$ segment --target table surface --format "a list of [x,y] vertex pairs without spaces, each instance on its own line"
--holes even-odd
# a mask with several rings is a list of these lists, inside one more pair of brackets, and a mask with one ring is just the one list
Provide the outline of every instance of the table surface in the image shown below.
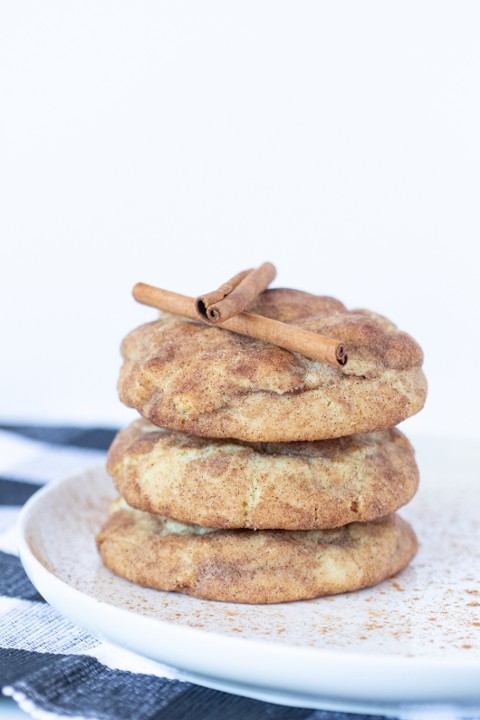
[[25,720],[25,718],[29,718],[30,716],[22,710],[19,707],[15,701],[11,699],[7,698],[0,698],[0,720]]

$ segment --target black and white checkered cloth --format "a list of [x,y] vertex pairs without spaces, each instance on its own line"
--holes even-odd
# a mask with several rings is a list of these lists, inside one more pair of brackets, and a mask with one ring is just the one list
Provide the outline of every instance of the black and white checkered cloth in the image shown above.
[[96,639],[71,623],[45,602],[29,581],[17,556],[15,526],[20,507],[38,488],[51,480],[75,474],[102,460],[115,430],[59,427],[0,426],[0,685],[5,695],[11,696],[31,715],[38,718],[97,718],[104,720],[252,720],[260,719],[287,720],[367,720],[367,716],[294,708],[265,703],[204,688],[182,681],[180,673]]

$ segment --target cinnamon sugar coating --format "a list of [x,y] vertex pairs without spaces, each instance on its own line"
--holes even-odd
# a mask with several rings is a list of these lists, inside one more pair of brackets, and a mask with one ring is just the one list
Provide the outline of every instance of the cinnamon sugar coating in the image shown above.
[[249,603],[272,603],[306,599],[369,587],[395,574],[406,566],[415,554],[418,544],[411,527],[396,515],[368,523],[354,523],[335,530],[321,530],[308,532],[231,530],[215,531],[204,535],[171,533],[165,527],[165,518],[126,508],[114,511],[96,538],[103,563],[115,573],[142,586],[168,591],[177,591],[205,599]]
[[125,361],[121,371],[118,388],[121,400],[158,426],[211,438],[235,438],[251,442],[312,440],[330,438],[388,428],[419,411],[425,405],[426,381],[421,368],[423,357],[419,344],[385,318],[365,310],[349,311],[337,300],[288,289],[273,289],[261,294],[249,310],[335,338],[347,344],[349,355],[347,366],[335,368],[269,344],[197,322],[162,313],[159,320],[141,326],[127,336],[121,346]]
[[362,434],[331,440],[284,443],[243,443],[238,441],[212,440],[160,429],[144,420],[139,420],[117,434],[108,454],[107,469],[112,476],[119,492],[131,506],[149,512],[167,516],[183,523],[202,525],[211,528],[234,528],[306,530],[337,527],[356,521],[367,521],[388,515],[410,500],[418,487],[418,472],[412,446],[402,433],[395,429],[376,433]]

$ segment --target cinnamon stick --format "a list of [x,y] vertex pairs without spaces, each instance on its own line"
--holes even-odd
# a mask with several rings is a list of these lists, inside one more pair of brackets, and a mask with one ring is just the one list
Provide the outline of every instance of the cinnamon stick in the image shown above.
[[266,262],[257,268],[240,273],[216,290],[196,298],[195,307],[199,318],[212,324],[222,323],[240,313],[247,308],[260,293],[264,291],[276,276],[276,269],[272,263]]
[[207,317],[207,308],[220,302],[237,287],[240,282],[253,271],[249,269],[239,273],[223,284],[218,289],[200,296],[195,299],[195,306],[200,317],[204,321]]
[[[295,326],[245,311],[218,325],[221,328],[273,344],[293,352],[297,352],[309,358],[338,367],[347,363],[347,357],[345,344],[334,339]],[[198,317],[193,298],[161,289],[142,283],[137,283],[134,287],[132,293],[134,298],[139,302],[159,309],[163,311],[184,316],[198,321]]]

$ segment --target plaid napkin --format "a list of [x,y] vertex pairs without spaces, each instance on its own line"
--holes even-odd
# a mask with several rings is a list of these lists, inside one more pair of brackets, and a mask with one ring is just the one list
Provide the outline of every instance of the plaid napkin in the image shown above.
[[110,429],[59,427],[0,426],[0,686],[4,694],[13,697],[25,711],[38,718],[96,718],[104,720],[188,720],[225,720],[261,719],[279,720],[373,720],[373,716],[363,716],[274,705],[196,686],[182,680],[182,673],[96,639],[64,618],[43,600],[28,579],[17,556],[15,530],[16,519],[22,504],[39,488],[48,481],[74,474],[102,460],[116,431]]

